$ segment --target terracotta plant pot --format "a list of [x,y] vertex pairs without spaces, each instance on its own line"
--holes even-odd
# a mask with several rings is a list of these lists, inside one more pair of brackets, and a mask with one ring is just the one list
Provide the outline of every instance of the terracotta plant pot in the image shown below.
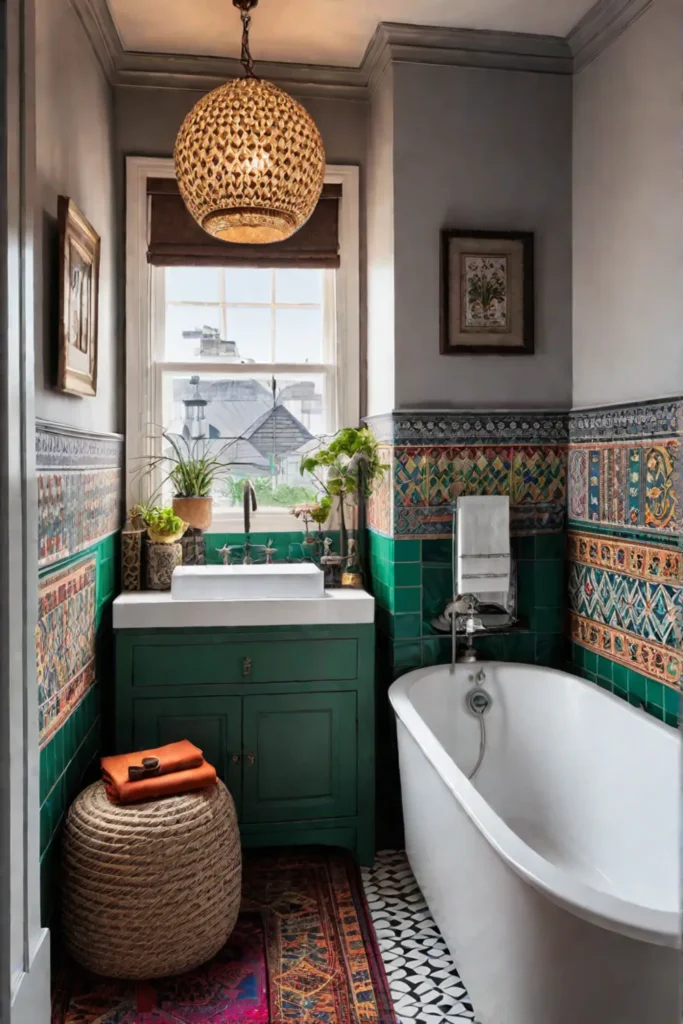
[[206,531],[212,524],[212,497],[173,497],[173,512],[192,528]]

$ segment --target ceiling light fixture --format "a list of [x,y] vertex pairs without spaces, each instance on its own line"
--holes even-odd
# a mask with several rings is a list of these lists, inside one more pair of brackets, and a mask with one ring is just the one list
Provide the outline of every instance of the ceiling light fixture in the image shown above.
[[243,25],[241,62],[245,72],[245,78],[231,80],[200,99],[184,120],[176,141],[174,157],[179,190],[190,213],[206,232],[223,240],[240,243],[262,244],[280,241],[294,234],[310,217],[321,195],[325,171],[325,153],[321,136],[313,120],[301,104],[274,84],[256,77],[249,47],[250,13],[259,0],[232,0],[240,11]]

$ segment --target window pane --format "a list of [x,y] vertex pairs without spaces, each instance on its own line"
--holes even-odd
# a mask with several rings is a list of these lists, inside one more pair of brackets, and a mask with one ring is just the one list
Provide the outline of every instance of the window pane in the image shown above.
[[226,313],[228,339],[236,343],[236,352],[238,360],[244,362],[272,362],[271,329],[271,312],[269,308],[244,308],[228,307]]
[[273,271],[269,269],[245,268],[229,268],[224,271],[225,279],[226,301],[238,303],[271,303],[272,276]]
[[[299,470],[302,453],[318,446],[317,438],[325,432],[325,396],[323,375],[300,375],[276,378],[273,397],[272,377],[264,375],[251,377],[210,374],[191,379],[190,374],[164,374],[164,429],[189,438],[200,436],[204,439],[201,444],[226,463],[226,468],[213,490],[217,507],[241,507],[242,482],[248,478],[255,483],[260,508],[286,508],[316,498],[316,487],[312,481],[301,477]],[[198,397],[207,402],[198,415],[196,401]],[[194,399],[195,405],[185,404]]]
[[276,278],[276,302],[292,304],[322,304],[323,290],[323,277],[324,271],[320,269],[293,269],[279,269],[275,270]]
[[307,309],[276,309],[276,358],[277,362],[303,363],[310,362],[314,363],[322,361],[323,343],[323,324],[322,309],[313,310]]
[[165,359],[172,361],[183,361],[201,358],[208,343],[220,337],[220,306],[179,306],[170,304],[165,307]]
[[188,302],[218,302],[220,298],[220,270],[216,268],[188,267],[167,267],[165,273],[166,301]]

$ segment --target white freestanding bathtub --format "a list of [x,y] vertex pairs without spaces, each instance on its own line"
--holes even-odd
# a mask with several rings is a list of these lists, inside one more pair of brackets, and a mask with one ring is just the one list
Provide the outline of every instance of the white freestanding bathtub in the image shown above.
[[[394,682],[389,692],[397,723],[407,853],[416,878],[467,987],[479,1024],[676,1024],[680,1023],[679,802],[680,791],[679,734],[623,701],[571,675],[530,666],[484,663],[457,666],[454,678],[446,666],[414,671]],[[466,778],[479,756],[479,720],[465,707],[465,698],[480,668],[493,703],[485,718],[487,742],[483,763],[473,783]]]

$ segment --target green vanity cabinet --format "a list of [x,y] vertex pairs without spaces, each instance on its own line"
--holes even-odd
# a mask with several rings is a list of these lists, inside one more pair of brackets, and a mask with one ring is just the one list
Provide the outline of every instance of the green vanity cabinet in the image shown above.
[[347,846],[365,864],[372,863],[374,852],[374,626],[367,624],[311,627],[262,627],[246,629],[121,629],[116,631],[116,749],[120,751],[153,747],[184,738],[198,745],[226,783],[236,802],[244,846],[258,846],[317,843]]

